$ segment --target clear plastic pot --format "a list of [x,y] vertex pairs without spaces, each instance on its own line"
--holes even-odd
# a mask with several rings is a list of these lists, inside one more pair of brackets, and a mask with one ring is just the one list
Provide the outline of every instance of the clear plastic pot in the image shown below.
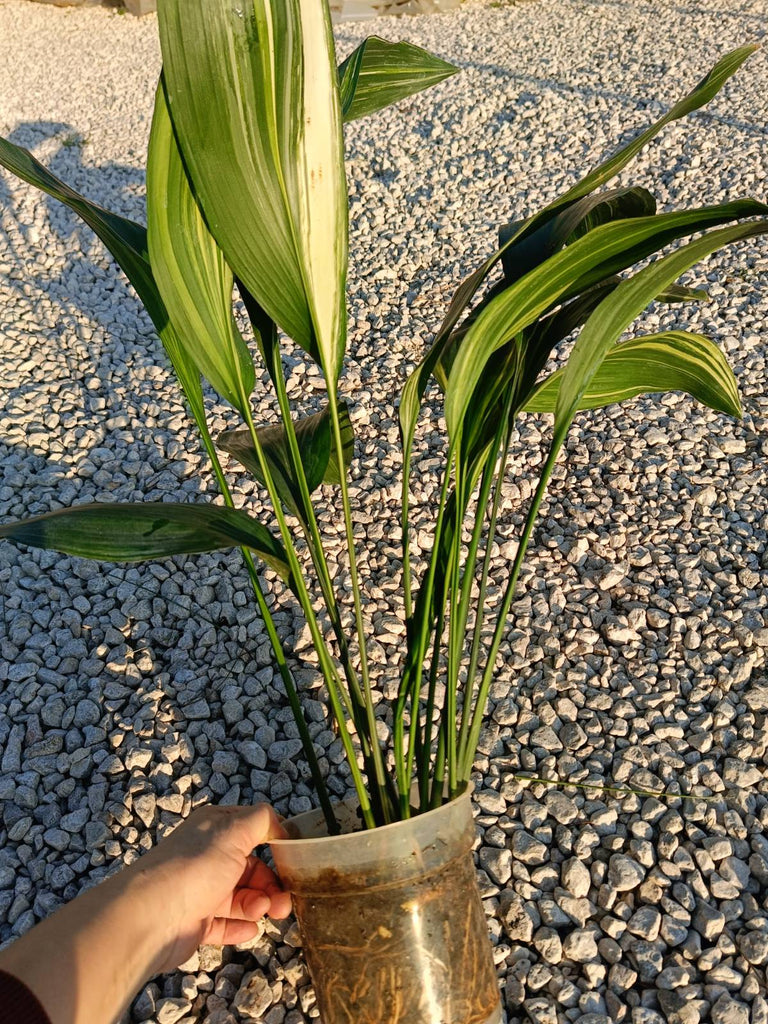
[[342,804],[336,810],[344,835],[328,837],[321,812],[309,812],[286,822],[291,839],[271,842],[273,857],[283,884],[290,890],[303,939],[305,956],[315,987],[322,1024],[501,1024],[501,1008],[495,968],[471,853],[475,832],[471,808],[470,791],[437,809],[402,822],[367,831],[351,831],[360,827],[354,806]]

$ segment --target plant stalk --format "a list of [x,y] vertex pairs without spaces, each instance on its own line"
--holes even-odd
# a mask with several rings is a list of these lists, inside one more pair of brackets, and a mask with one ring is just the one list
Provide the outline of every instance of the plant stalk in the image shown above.
[[[450,475],[447,471],[444,475],[439,503],[432,551],[426,579],[418,596],[417,607],[424,607],[418,625],[414,618],[409,621],[408,648],[394,715],[394,748],[401,813],[406,818],[410,816],[410,781],[415,753],[415,745],[410,742],[407,757],[404,747],[404,715],[408,697],[411,697],[411,725],[413,729],[415,707],[418,727],[418,703],[421,686],[422,668],[428,642],[430,613],[434,592],[434,585],[450,479]],[[413,634],[417,624],[419,631]]]
[[350,768],[361,811],[367,828],[375,827],[370,801],[357,762],[350,735],[346,725],[348,720],[345,714],[341,695],[342,689],[336,668],[325,644],[303,577],[291,534],[257,432],[247,397],[244,393],[241,397],[244,414],[251,438],[251,442],[256,453],[282,537],[298,598],[308,624],[326,683],[333,713],[339,725],[339,733]]
[[[281,360],[276,346],[277,357],[273,361],[271,374],[276,393],[306,516],[300,517],[310,553],[321,587],[325,602],[339,647],[340,660],[349,686],[349,699],[347,706],[356,728],[370,782],[373,775],[378,785],[372,791],[373,809],[380,824],[388,824],[393,818],[377,733],[370,735],[371,721],[366,709],[370,703],[363,694],[352,662],[348,644],[343,629],[339,607],[337,603],[303,464],[291,412]],[[344,478],[343,452],[339,452],[340,477]]]
[[355,543],[344,460],[343,443],[335,383],[327,382],[333,432],[340,472],[341,490],[346,537],[350,561],[350,572],[358,640],[361,671],[365,700],[365,709],[376,784],[385,824],[394,820],[395,809],[390,807],[386,772],[378,734],[368,664],[367,648],[362,609],[362,601],[357,566]]
[[468,781],[471,773],[472,764],[482,725],[482,718],[510,606],[514,597],[521,568],[531,536],[536,517],[559,452],[559,445],[553,444],[541,474],[537,488],[530,506],[500,610],[497,619],[485,669],[483,674],[471,720],[460,778],[461,783]]
[[[477,600],[477,608],[465,688],[458,745],[460,765],[466,760],[466,748],[480,647],[491,555],[507,463],[511,428],[509,418],[511,399],[505,403],[503,417],[487,462],[484,469],[478,508],[485,508],[493,479],[495,466],[501,446],[501,459],[495,481],[495,485]],[[464,612],[463,624],[466,629],[468,614],[468,600]],[[481,525],[484,517],[478,517],[478,521]],[[476,544],[473,561],[478,548]],[[474,577],[469,582],[474,583]]]

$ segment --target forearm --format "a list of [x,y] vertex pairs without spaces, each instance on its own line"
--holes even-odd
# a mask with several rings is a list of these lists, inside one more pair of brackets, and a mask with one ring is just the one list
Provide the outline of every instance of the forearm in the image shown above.
[[112,1024],[147,978],[158,970],[164,959],[168,941],[167,931],[163,926],[163,887],[155,882],[151,874],[134,868],[117,875],[85,893],[34,928],[0,954],[0,968],[17,977],[36,995],[54,1024]]

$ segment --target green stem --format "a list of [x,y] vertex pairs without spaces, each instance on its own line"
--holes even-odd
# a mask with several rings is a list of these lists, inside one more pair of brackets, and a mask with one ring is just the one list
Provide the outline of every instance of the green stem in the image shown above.
[[[243,546],[242,551],[251,583],[276,661],[296,723],[330,835],[338,834],[339,828],[317,758],[298,695],[272,615],[266,601],[251,551]],[[206,425],[198,421],[203,443],[211,461],[212,467],[225,502],[228,507],[234,508],[234,502],[218,456]]]
[[[478,595],[470,658],[466,680],[458,746],[460,764],[466,760],[467,739],[481,640],[492,548],[495,538],[496,526],[508,456],[511,429],[509,415],[511,404],[509,399],[505,405],[503,417],[483,472],[483,481],[477,509],[485,509],[497,459],[501,448],[501,460],[496,478]],[[481,514],[477,517],[475,528],[481,527],[485,517]],[[476,544],[472,557],[474,562],[477,550]],[[467,618],[463,618],[463,625],[466,630]],[[464,614],[468,615],[468,605]],[[471,578],[470,585],[475,581]]]
[[314,566],[322,589],[324,598],[339,646],[342,661],[350,686],[350,695],[363,704],[363,696],[349,656],[349,649],[342,627],[339,608],[336,599],[313,505],[291,412],[282,364],[279,355],[272,362],[272,377],[278,400],[282,421],[285,429],[292,461],[302,500],[303,514],[300,518]]
[[430,809],[434,809],[442,805],[445,776],[445,763],[446,741],[445,720],[442,721],[438,736],[438,745],[435,760],[435,765],[430,803]]
[[464,633],[461,629],[460,614],[460,571],[462,539],[461,535],[466,502],[464,474],[462,470],[460,454],[457,449],[455,476],[455,511],[454,530],[449,558],[449,571],[450,577],[448,662],[445,697],[443,710],[448,770],[449,790],[452,795],[455,791],[457,780],[457,738],[456,731],[457,709],[457,697]]
[[307,622],[320,663],[321,670],[327,685],[332,711],[339,726],[339,733],[350,769],[361,810],[367,828],[375,828],[369,797],[358,766],[351,738],[346,724],[348,720],[345,713],[341,696],[342,688],[338,673],[326,646],[325,640],[319,626],[303,576],[291,533],[286,521],[281,502],[260,442],[247,396],[243,393],[241,397],[242,411],[244,415],[254,448],[285,546],[296,594]]
[[[282,364],[276,345],[271,370],[294,469],[299,486],[304,514],[300,518],[313,564],[318,577],[339,648],[340,659],[349,688],[349,700],[345,702],[352,718],[359,738],[368,775],[376,779],[377,785],[371,794],[374,804],[374,811],[380,824],[387,824],[392,820],[385,780],[382,788],[379,769],[383,770],[377,733],[370,734],[370,719],[367,713],[368,703],[363,695],[351,658],[343,626],[311,497],[293,421]],[[344,476],[343,453],[339,453],[340,475]],[[379,751],[379,762],[375,755]]]
[[[409,696],[411,700],[411,721],[413,725],[414,709],[418,720],[418,703],[421,686],[422,668],[429,636],[430,612],[434,591],[434,583],[439,556],[440,542],[445,516],[445,511],[450,480],[450,473],[446,472],[443,479],[430,561],[426,579],[419,594],[419,602],[424,607],[418,623],[411,618],[406,659],[395,709],[393,729],[395,762],[400,802],[401,815],[406,818],[410,816],[410,779],[413,771],[414,745],[410,744],[406,757],[404,746],[404,716]],[[419,630],[414,636],[415,627]]]
[[340,472],[341,490],[346,538],[350,563],[350,576],[352,588],[363,686],[369,738],[378,794],[386,824],[394,819],[395,810],[389,806],[389,793],[381,746],[378,735],[368,664],[368,659],[354,535],[346,474],[344,466],[344,450],[335,384],[328,383],[328,393],[334,439]]
[[459,741],[459,758],[461,763],[465,763],[467,752],[467,739],[474,693],[474,683],[479,657],[484,613],[491,559],[491,551],[495,536],[496,524],[502,491],[503,479],[507,461],[507,445],[505,444],[502,460],[496,482],[489,526],[487,544],[484,556],[477,603],[477,617],[474,625],[464,704],[462,711]]
[[[420,731],[417,727],[415,744],[418,763],[418,769],[420,804],[420,811],[428,810],[429,794],[429,770],[431,758],[432,732],[437,681],[439,669],[440,643],[444,629],[445,619],[444,609],[442,610],[435,628],[433,649],[429,677],[429,686],[425,712],[425,722],[423,738],[420,737]],[[413,731],[413,711],[412,713],[412,733]]]
[[411,586],[410,528],[409,519],[410,502],[409,489],[411,462],[411,451],[404,451],[403,458],[401,503],[401,529],[403,560],[402,579],[405,619],[409,622],[413,613]]
[[503,636],[510,607],[515,594],[522,563],[529,543],[536,517],[559,452],[559,446],[553,444],[540,477],[527,517],[497,620],[487,661],[479,689],[478,696],[473,713],[459,781],[466,782],[470,777],[474,756],[482,725],[482,718],[498,653]]

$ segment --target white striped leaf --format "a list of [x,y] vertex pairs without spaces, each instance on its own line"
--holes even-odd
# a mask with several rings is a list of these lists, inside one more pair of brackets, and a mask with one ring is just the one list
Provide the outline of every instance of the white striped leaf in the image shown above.
[[459,286],[429,352],[406,382],[400,405],[400,428],[407,462],[422,398],[430,376],[449,336],[483,283],[504,255],[506,248],[518,244],[562,210],[607,182],[617,174],[668,124],[706,105],[719,91],[725,83],[758,48],[760,44],[749,44],[730,52],[720,59],[697,85],[658,120],[601,164],[560,197],[531,217],[515,225],[516,230],[510,232],[505,244],[468,277]]
[[[723,354],[714,342],[702,335],[680,331],[670,331],[623,342],[610,349],[578,401],[577,410],[591,410],[646,394],[682,390],[714,410],[737,417],[741,417],[741,407],[735,377]],[[526,412],[555,413],[563,372],[561,368],[538,383],[523,407]]]
[[325,0],[159,0],[159,21],[168,103],[186,169],[208,225],[231,268],[271,318],[321,365],[331,386],[335,386],[345,349],[345,286],[347,262],[347,204],[338,80],[329,15]]
[[602,360],[624,331],[655,297],[695,264],[720,248],[737,241],[768,232],[768,217],[712,231],[658,260],[621,283],[592,313],[578,337],[564,370],[556,405],[553,448],[565,434],[584,394]]
[[147,183],[148,243],[152,271],[173,325],[200,371],[224,399],[243,413],[244,404],[254,388],[255,374],[252,359],[232,315],[233,274],[214,238],[208,230],[191,190],[174,134],[161,81],[157,90],[148,154]]
[[339,66],[342,115],[345,123],[375,112],[430,87],[457,73],[460,69],[419,47],[404,41],[393,43],[376,36],[372,36],[365,39]]

